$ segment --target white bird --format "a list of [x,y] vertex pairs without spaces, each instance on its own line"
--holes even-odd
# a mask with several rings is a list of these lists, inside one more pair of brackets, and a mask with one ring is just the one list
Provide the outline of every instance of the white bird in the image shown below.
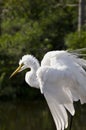
[[34,56],[30,55],[24,55],[20,61],[19,62],[19,67],[14,71],[10,77],[14,76],[17,73],[27,68],[31,68],[31,70],[27,72],[25,76],[25,80],[29,86],[39,88],[42,94],[44,94],[44,98],[45,97],[51,112],[55,123],[56,125],[57,130],[63,130],[68,127],[68,119],[67,110],[69,111],[71,115],[73,115],[75,114],[75,110],[73,104],[74,100],[75,101],[81,100],[81,104],[86,103],[86,72],[84,69],[86,66],[86,60],[78,58],[77,56],[73,55],[66,51],[51,51],[47,53],[46,53],[42,61],[41,62],[41,66],[38,61]]

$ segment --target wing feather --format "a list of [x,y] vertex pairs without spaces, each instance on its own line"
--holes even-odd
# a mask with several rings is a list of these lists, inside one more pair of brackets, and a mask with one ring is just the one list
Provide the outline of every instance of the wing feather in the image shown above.
[[71,103],[69,104],[64,104],[64,107],[70,112],[72,116],[75,114],[75,110],[73,104]]
[[47,101],[48,105],[50,109],[54,120],[56,125],[57,130],[64,130],[64,128],[67,128],[68,124],[68,118],[67,113],[63,105],[57,103],[55,99],[48,93],[46,92],[44,95]]
[[[49,66],[52,67],[58,68],[59,71],[60,69],[59,74],[60,72],[61,74],[61,69],[66,68],[68,69],[65,70],[66,69],[63,70],[62,71],[63,76],[64,74],[65,85],[66,87],[66,83],[67,83],[69,90],[70,90],[74,101],[76,101],[80,99],[80,100],[82,104],[85,103],[86,103],[86,70],[85,72],[86,68],[86,60],[81,58],[79,58],[76,56],[69,53],[65,51],[59,51],[54,52],[54,55],[51,55],[53,56],[48,59],[50,60],[49,64],[50,62]],[[66,71],[64,73],[64,70]],[[47,60],[46,63],[47,65]],[[61,76],[60,74],[58,75]]]
[[[54,52],[50,52],[47,54],[45,56],[41,64],[42,65],[38,71],[37,70],[37,75],[39,82],[41,91],[44,95],[46,99],[48,104],[57,128],[59,130],[64,130],[64,128],[67,128],[68,124],[68,119],[66,109],[73,115],[75,114],[75,110],[73,105],[73,101],[77,101],[80,100],[82,104],[83,103],[86,103],[86,71],[82,68],[85,67],[86,67],[86,60],[78,58],[75,56],[65,51],[59,52],[61,51],[54,51]],[[53,53],[53,55],[51,54]]]

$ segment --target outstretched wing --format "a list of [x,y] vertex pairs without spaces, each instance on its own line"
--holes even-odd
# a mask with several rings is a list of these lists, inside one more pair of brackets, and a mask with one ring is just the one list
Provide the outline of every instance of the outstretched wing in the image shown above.
[[73,101],[77,101],[80,100],[81,102],[82,103],[86,103],[86,71],[83,69],[86,68],[86,60],[78,58],[77,57],[77,56],[72,55],[69,53],[65,51],[50,51],[52,52],[48,52],[44,57],[41,63],[41,68],[39,69],[37,74],[40,85],[41,92],[43,93],[46,99],[50,109],[56,125],[57,129],[60,130],[66,128],[68,123],[66,109],[73,115],[74,115],[75,111],[73,105]]
[[[38,70],[37,75],[40,85],[41,92],[43,93],[46,99],[50,109],[56,125],[57,129],[58,130],[64,130],[64,128],[67,128],[68,124],[68,119],[66,109],[73,115],[74,115],[75,109],[74,111],[73,103],[73,99],[70,89],[69,89],[67,84],[66,83],[67,81],[66,80],[68,76],[66,73],[66,68],[62,69],[64,70],[59,70],[55,68],[47,67],[42,67]],[[70,80],[69,83],[70,85]]]
[[63,105],[62,104],[58,104],[56,100],[48,93],[46,93],[48,92],[44,93],[44,95],[47,101],[49,107],[54,120],[56,125],[57,130],[64,130],[64,128],[67,128],[68,124],[68,117],[65,109]]
[[50,109],[55,122],[56,126],[58,130],[64,130],[64,128],[66,128],[68,124],[67,114],[66,112],[66,108],[73,116],[75,112],[73,105],[73,101],[76,101],[80,99],[81,103],[82,103],[86,102],[86,77],[85,72],[80,66],[74,65],[72,63],[72,68],[65,65],[65,64],[61,66],[60,67],[57,63],[56,65],[52,67],[53,66],[40,67],[40,68],[37,73],[37,75],[40,85],[41,92],[43,93],[46,99]]
[[[43,67],[46,66],[57,68],[58,71],[59,69],[59,73],[61,71],[64,76],[65,74],[65,78],[67,75],[67,78],[63,80],[67,81],[66,82],[68,86],[70,85],[70,87],[69,87],[72,94],[73,98],[74,101],[78,101],[76,100],[80,99],[81,103],[86,103],[86,60],[85,60],[81,58],[79,58],[75,55],[73,55],[69,53],[66,51],[50,51],[52,52],[48,52],[44,57],[41,63],[42,68]],[[60,70],[63,69],[63,68],[67,68],[66,70],[64,69],[66,71],[61,70],[63,71]],[[67,83],[70,82],[69,84]]]

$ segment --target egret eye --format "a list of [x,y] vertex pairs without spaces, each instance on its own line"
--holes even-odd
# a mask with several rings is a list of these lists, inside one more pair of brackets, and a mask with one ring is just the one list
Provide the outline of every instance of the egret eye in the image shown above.
[[19,64],[22,66],[20,67],[24,66],[24,63]]
[[19,72],[20,72],[23,66],[24,66],[23,62],[22,64],[20,64],[14,72],[13,72],[9,78],[13,77],[15,75]]

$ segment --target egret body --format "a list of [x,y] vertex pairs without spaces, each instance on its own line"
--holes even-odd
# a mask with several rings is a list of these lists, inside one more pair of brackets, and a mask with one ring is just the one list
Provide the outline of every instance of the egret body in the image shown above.
[[67,110],[69,111],[71,115],[73,115],[75,114],[75,110],[73,104],[74,101],[76,101],[80,100],[81,104],[86,103],[86,73],[84,69],[86,66],[86,60],[78,58],[77,56],[71,54],[66,51],[51,51],[47,53],[46,53],[44,57],[41,62],[41,66],[38,61],[34,56],[30,55],[24,55],[20,61],[19,62],[19,67],[12,73],[11,77],[17,73],[27,68],[30,68],[30,71],[27,72],[25,76],[25,80],[29,86],[39,88],[42,94],[44,94],[44,98],[45,97],[49,107],[55,123],[56,125],[57,130],[63,130],[68,127],[68,119]]

